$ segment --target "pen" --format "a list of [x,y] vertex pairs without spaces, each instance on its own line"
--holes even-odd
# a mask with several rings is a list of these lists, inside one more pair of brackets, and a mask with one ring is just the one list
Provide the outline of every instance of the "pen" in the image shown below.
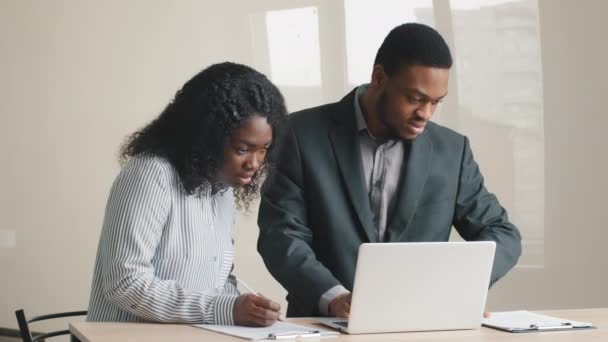
[[[261,296],[260,295],[242,280],[238,278],[236,278],[238,283],[240,283],[243,288],[248,292],[257,296]],[[282,316],[281,312],[279,312],[279,316],[278,320],[281,321],[285,321],[285,320]]]
[[237,277],[237,282],[241,284],[241,285],[246,291],[255,295],[260,295],[248,285],[242,280],[238,278]]
[[568,329],[573,328],[573,325],[570,323],[562,323],[559,325],[552,325],[540,326],[535,324],[531,324],[530,327],[531,329],[542,330],[547,330],[564,329]]
[[285,339],[291,339],[309,337],[321,337],[321,335],[319,331],[310,331],[312,332],[291,333],[286,333],[270,334],[268,335],[268,339],[278,340]]

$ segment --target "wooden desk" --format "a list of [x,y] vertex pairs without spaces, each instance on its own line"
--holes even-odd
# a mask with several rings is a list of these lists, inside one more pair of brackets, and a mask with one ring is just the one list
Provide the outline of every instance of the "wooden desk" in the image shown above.
[[[343,334],[336,338],[309,338],[296,340],[309,342],[318,341],[408,341],[473,341],[552,341],[556,342],[567,341],[585,342],[589,341],[608,342],[608,308],[595,309],[546,311],[540,312],[546,314],[568,319],[592,322],[598,329],[587,330],[513,334],[483,327],[476,330],[447,331],[358,335],[349,335]],[[204,330],[187,325],[167,324],[111,323],[99,323],[82,322],[70,324],[70,332],[83,342],[146,341],[194,341],[198,342],[205,341],[221,342],[226,341],[245,341],[245,340]],[[288,319],[296,323],[315,326],[311,318]]]

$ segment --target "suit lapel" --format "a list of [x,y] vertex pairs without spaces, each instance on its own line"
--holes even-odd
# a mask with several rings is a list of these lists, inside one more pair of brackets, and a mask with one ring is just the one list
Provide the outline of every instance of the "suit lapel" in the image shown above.
[[405,170],[402,170],[402,178],[397,195],[397,202],[395,206],[393,218],[390,220],[386,230],[389,241],[398,241],[401,234],[407,230],[410,224],[421,196],[429,174],[433,153],[433,146],[426,134],[423,134],[412,142],[408,160],[404,163]]
[[364,181],[364,175],[359,142],[357,138],[354,116],[354,90],[340,102],[340,112],[334,115],[335,120],[333,129],[330,132],[330,139],[340,172],[347,189],[348,194],[366,235],[370,242],[376,242],[378,239],[377,231],[373,222],[373,215],[366,188]]

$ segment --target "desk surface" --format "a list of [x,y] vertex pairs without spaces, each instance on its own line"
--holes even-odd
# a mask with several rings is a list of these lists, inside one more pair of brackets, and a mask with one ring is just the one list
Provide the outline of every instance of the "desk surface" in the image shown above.
[[[298,341],[412,341],[543,341],[575,341],[579,342],[594,341],[608,341],[608,308],[595,309],[543,311],[540,312],[562,318],[593,323],[598,329],[587,330],[513,334],[483,327],[475,330],[423,332],[380,334],[352,335],[343,334],[336,338],[315,338],[299,339]],[[246,341],[238,338],[220,334],[187,325],[169,324],[123,323],[99,323],[82,322],[70,324],[70,332],[83,342],[138,341],[143,340],[152,342],[157,341]],[[296,318],[288,320],[297,323],[315,326],[313,318]]]

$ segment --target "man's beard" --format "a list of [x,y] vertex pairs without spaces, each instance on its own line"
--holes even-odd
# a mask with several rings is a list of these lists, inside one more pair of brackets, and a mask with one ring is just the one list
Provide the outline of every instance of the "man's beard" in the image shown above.
[[388,134],[386,138],[387,140],[392,139],[401,139],[399,132],[387,119],[387,106],[388,108],[387,101],[388,103],[387,97],[386,90],[382,90],[382,91],[378,98],[376,105],[378,116],[379,121],[387,128],[387,132]]

